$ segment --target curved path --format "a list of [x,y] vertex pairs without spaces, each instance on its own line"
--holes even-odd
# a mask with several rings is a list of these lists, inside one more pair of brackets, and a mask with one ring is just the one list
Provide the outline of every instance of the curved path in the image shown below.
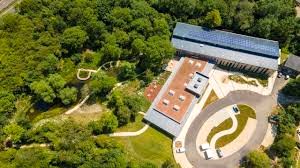
[[[241,158],[247,154],[251,150],[258,148],[263,140],[265,135],[267,131],[268,125],[267,119],[268,113],[272,111],[272,107],[276,106],[276,101],[270,96],[264,96],[254,92],[250,91],[234,91],[229,93],[226,97],[222,98],[210,105],[201,112],[195,119],[192,123],[186,135],[185,141],[186,155],[189,161],[194,167],[201,168],[222,168],[226,167],[230,168],[235,167],[239,164]],[[225,158],[217,160],[206,160],[200,156],[200,155],[197,151],[196,140],[198,133],[200,129],[208,118],[210,118],[213,114],[226,107],[233,104],[245,104],[251,106],[256,112],[257,119],[257,123],[255,131],[255,135],[237,152]]]
[[109,136],[116,137],[126,137],[133,136],[137,136],[143,133],[149,128],[149,124],[146,124],[143,128],[135,132],[118,132],[110,134],[109,135]]
[[233,123],[232,127],[226,130],[224,130],[214,135],[212,139],[211,138],[210,147],[212,148],[216,148],[215,145],[218,139],[226,135],[234,133],[238,126],[238,122],[236,116],[232,113],[230,113],[228,112],[231,119]]

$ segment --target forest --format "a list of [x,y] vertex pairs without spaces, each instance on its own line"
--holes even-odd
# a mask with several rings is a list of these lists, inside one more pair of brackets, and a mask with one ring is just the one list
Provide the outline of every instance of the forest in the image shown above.
[[[135,120],[138,112],[146,110],[150,103],[141,95],[128,93],[123,90],[113,89],[118,83],[130,80],[139,80],[144,87],[162,72],[162,67],[175,55],[175,51],[170,42],[173,28],[178,21],[279,41],[282,51],[300,54],[300,20],[296,18],[295,4],[294,0],[24,0],[18,5],[15,14],[7,14],[0,18],[0,129],[0,160],[0,164],[9,167],[103,167],[107,168],[134,167],[157,167],[151,163],[142,161],[131,160],[124,156],[126,152],[119,143],[103,135],[114,132],[116,128],[126,125]],[[39,126],[34,125],[31,115],[32,109],[46,114],[48,110],[54,107],[68,108],[77,103],[88,94],[92,94],[92,99],[106,103],[109,112],[95,121],[83,126],[71,120],[67,120],[59,123],[47,122]],[[77,68],[86,68],[95,69],[108,62],[121,62],[119,67],[113,72],[102,70],[93,75],[90,81],[83,83],[76,79]],[[23,145],[32,143],[45,144],[50,144],[50,148],[18,148]],[[172,161],[167,160],[161,167],[177,167]]]

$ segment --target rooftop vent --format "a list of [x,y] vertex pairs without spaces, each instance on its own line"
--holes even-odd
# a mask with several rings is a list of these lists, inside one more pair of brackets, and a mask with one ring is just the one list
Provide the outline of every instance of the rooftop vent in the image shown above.
[[197,80],[197,82],[201,82],[201,78],[199,77]]
[[192,64],[195,62],[193,60],[189,60],[189,63]]
[[195,84],[194,87],[196,89],[200,86],[197,84]]
[[181,101],[184,101],[186,97],[182,95],[180,95],[179,98]]
[[164,98],[163,103],[164,105],[168,105],[169,104],[169,100],[165,99]]
[[179,111],[180,107],[178,105],[174,105],[173,108],[175,111]]
[[200,68],[201,67],[201,63],[197,62],[196,65],[196,66]]
[[201,44],[198,46],[203,47],[204,47],[204,44]]
[[170,90],[169,89],[169,94],[170,96],[174,96],[175,92],[176,91]]

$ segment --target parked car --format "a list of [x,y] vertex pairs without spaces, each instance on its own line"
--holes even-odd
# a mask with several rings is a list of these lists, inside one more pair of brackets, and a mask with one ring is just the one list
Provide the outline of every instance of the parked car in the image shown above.
[[200,147],[200,149],[204,151],[205,150],[210,149],[210,147],[208,143],[204,143],[206,144],[202,144]]
[[288,75],[287,75],[285,76],[285,80],[287,80],[291,77]]
[[206,160],[212,159],[213,157],[213,153],[211,149],[207,149],[204,153],[205,153]]
[[186,149],[182,147],[177,149],[176,148],[176,153],[183,153],[187,150]]
[[279,119],[278,115],[272,115],[268,117],[269,124],[270,123],[275,124],[278,124],[279,120]]
[[219,157],[222,158],[223,156],[223,152],[218,148],[217,147],[216,151]]
[[235,113],[238,113],[239,111],[238,107],[237,106],[233,106],[232,108]]
[[278,72],[278,73],[277,77],[280,78],[283,76],[282,72]]

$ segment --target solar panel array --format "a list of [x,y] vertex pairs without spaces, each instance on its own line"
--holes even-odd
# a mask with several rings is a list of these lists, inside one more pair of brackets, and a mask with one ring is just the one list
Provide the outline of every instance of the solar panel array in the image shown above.
[[177,23],[176,27],[174,31],[174,35],[189,39],[196,40],[201,42],[208,43],[229,48],[246,51],[262,54],[270,56],[277,57],[279,56],[279,46],[278,42],[269,40],[252,37],[223,31],[207,29],[199,26],[196,26],[183,23]]

